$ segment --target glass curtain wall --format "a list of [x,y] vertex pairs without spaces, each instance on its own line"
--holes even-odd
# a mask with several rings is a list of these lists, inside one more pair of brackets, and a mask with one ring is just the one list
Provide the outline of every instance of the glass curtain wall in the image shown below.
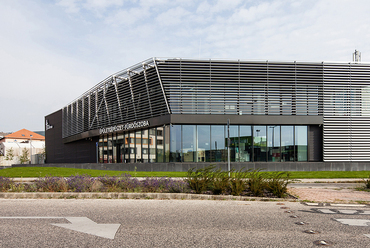
[[[159,127],[104,135],[99,136],[98,153],[100,163],[136,163],[159,162],[227,162],[227,125],[167,125]],[[271,125],[267,126],[263,125],[254,126],[246,125],[230,125],[230,158],[232,162],[273,162],[308,161],[308,126],[287,126]]]

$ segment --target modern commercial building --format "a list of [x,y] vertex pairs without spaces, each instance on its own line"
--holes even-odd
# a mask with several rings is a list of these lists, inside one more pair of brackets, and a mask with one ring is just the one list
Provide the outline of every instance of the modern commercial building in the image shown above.
[[[269,170],[359,170],[370,169],[370,72],[370,64],[358,62],[351,63],[313,62],[281,62],[228,60],[166,59],[152,58],[110,76],[61,109],[45,117],[47,163],[107,163],[106,167],[117,163],[124,167],[157,170],[186,170],[191,167],[210,164],[224,165],[227,161],[227,144],[230,136],[230,158],[233,168],[265,168]],[[228,119],[230,123],[229,130],[227,125]]]

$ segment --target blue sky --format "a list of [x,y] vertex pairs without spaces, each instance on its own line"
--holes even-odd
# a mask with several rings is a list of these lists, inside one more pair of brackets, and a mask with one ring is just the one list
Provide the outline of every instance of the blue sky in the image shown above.
[[0,80],[1,84],[0,109],[0,131],[16,131],[23,128],[35,131],[44,129],[44,116],[58,110],[73,100],[111,74],[152,57],[217,58],[251,60],[287,61],[331,61],[350,62],[355,49],[362,51],[362,62],[370,61],[370,1],[366,0],[238,0],[131,0],[59,0],[53,1],[43,0],[1,0],[0,7]]

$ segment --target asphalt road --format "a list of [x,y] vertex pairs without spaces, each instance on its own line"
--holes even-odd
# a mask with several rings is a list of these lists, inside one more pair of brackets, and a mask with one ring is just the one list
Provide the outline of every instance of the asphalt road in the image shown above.
[[[314,242],[323,240],[332,247],[370,247],[370,238],[364,235],[370,233],[370,208],[362,207],[329,206],[331,207],[307,206],[297,202],[258,202],[195,200],[107,200],[103,199],[83,200],[70,199],[66,200],[58,200],[0,199],[0,247],[317,247]],[[319,231],[317,234],[307,234],[305,230]],[[105,229],[113,227],[110,233]],[[72,226],[81,231],[71,230]],[[304,225],[298,225],[297,222],[304,222]],[[99,225],[100,224],[116,224],[114,225]]]

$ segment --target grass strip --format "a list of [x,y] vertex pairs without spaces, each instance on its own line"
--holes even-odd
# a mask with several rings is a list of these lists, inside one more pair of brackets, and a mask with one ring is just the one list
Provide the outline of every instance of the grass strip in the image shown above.
[[19,177],[43,177],[47,176],[62,177],[66,177],[76,175],[89,175],[93,177],[106,176],[104,175],[113,176],[118,176],[124,173],[130,174],[131,176],[138,177],[185,177],[187,172],[159,172],[127,171],[121,171],[103,170],[81,169],[68,168],[50,167],[15,167],[13,168],[0,169],[0,176],[5,177],[12,177],[10,178]]
[[[51,176],[66,177],[74,175],[89,175],[93,177],[97,177],[106,175],[113,176],[118,176],[124,173],[130,174],[131,176],[138,177],[186,177],[187,172],[154,172],[132,171],[121,171],[103,170],[81,169],[68,168],[50,167],[16,167],[12,168],[8,168],[0,170],[0,176],[5,177],[40,177]],[[311,179],[319,179],[342,178],[369,178],[370,171],[290,171],[290,179]],[[264,172],[267,173],[274,173],[272,172]]]

